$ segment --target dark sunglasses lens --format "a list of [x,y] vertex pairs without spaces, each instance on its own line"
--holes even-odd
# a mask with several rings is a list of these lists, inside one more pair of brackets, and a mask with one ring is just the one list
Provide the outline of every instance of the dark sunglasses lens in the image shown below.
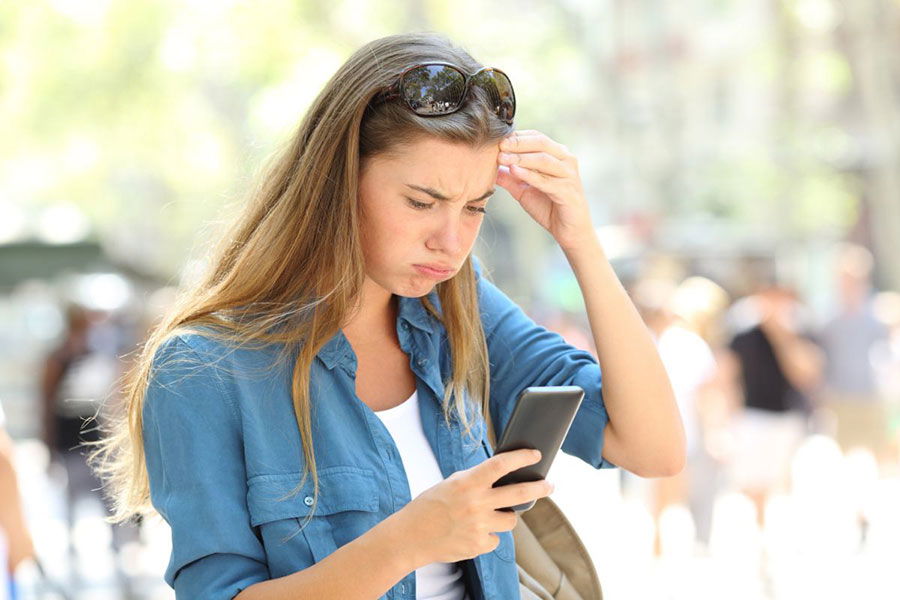
[[404,75],[401,91],[404,99],[417,114],[424,115],[437,115],[455,111],[462,101],[465,90],[465,76],[459,71],[451,67],[442,65],[426,65],[411,70]]
[[491,69],[485,69],[476,74],[473,79],[473,83],[483,88],[488,94],[492,102],[494,110],[498,117],[505,121],[512,121],[515,114],[515,97],[511,82],[505,74]]

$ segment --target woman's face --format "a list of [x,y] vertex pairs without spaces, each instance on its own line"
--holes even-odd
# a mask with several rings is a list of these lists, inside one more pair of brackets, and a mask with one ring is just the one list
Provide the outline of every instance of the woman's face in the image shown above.
[[[499,141],[482,148],[425,138],[401,149],[399,153],[389,156],[376,156],[364,162],[360,176],[359,199],[361,237],[368,279],[390,293],[408,297],[419,297],[428,294],[436,284],[454,276],[472,249],[484,217],[484,211],[497,179]],[[435,275],[418,270],[415,265],[432,265],[449,269],[447,273]]]

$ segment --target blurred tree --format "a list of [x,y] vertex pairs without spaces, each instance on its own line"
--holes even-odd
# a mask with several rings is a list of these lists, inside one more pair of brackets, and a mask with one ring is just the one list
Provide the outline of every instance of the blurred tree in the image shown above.
[[[3,202],[25,207],[34,220],[41,208],[70,200],[87,212],[99,238],[112,254],[165,277],[174,275],[189,255],[203,256],[201,245],[245,196],[263,159],[290,133],[333,70],[360,44],[389,33],[414,29],[442,30],[484,61],[510,72],[519,98],[518,128],[543,130],[575,151],[598,225],[640,220],[677,230],[694,215],[710,215],[708,228],[766,230],[784,240],[841,238],[861,216],[857,206],[861,193],[870,205],[872,236],[887,279],[898,286],[897,126],[896,62],[891,33],[898,21],[898,3],[881,0],[839,5],[833,0],[700,1],[677,5],[651,0],[568,0],[556,3],[407,0],[399,6],[394,2],[261,0],[254,2],[160,2],[153,0],[90,2],[38,1],[0,4],[0,107],[4,115],[0,149]],[[553,242],[514,202],[497,202],[491,218],[513,231],[511,254],[525,266],[554,247]],[[873,149],[862,170],[853,167],[853,146]],[[679,238],[657,232],[651,243]],[[734,235],[714,238],[738,246]]]
[[864,196],[869,208],[869,224],[871,240],[878,262],[877,269],[882,286],[900,290],[900,98],[898,94],[900,75],[897,58],[897,29],[900,24],[900,9],[897,2],[886,0],[860,0],[851,4],[837,3],[844,20],[842,41],[853,66],[854,84],[853,104],[856,109],[849,126],[859,127],[863,159],[860,166],[864,180]]

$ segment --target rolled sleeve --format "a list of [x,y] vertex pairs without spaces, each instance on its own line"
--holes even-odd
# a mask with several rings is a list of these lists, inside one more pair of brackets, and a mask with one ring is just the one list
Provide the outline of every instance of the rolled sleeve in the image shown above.
[[270,578],[264,549],[251,526],[246,500],[247,490],[240,422],[233,399],[226,393],[221,378],[221,369],[213,364],[215,357],[201,356],[180,337],[173,337],[161,345],[154,358],[142,412],[145,459],[148,471],[152,504],[171,527],[172,551],[164,579],[175,591],[177,598],[231,599],[250,585]]
[[515,400],[523,389],[533,386],[579,386],[585,391],[585,395],[561,448],[566,453],[580,458],[595,468],[617,468],[614,464],[602,457],[604,430],[608,422],[608,416],[603,399],[601,370],[598,361],[588,352],[568,344],[562,336],[537,324],[516,304],[491,282],[482,276],[481,262],[473,255],[473,265],[476,275],[481,317],[485,331],[491,368],[491,386],[490,399],[491,415],[499,439],[511,416]]

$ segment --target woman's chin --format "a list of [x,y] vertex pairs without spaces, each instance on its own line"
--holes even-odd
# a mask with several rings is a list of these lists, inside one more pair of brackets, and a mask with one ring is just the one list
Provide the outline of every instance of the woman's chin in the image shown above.
[[416,279],[404,288],[399,291],[395,292],[399,295],[407,297],[416,298],[425,296],[432,292],[438,282],[431,280],[421,279]]

